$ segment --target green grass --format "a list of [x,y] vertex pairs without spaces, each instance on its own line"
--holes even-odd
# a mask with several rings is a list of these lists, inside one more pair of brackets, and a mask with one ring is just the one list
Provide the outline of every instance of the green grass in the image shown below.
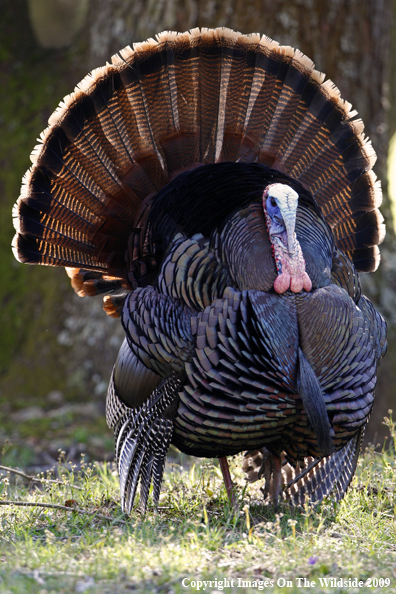
[[[239,510],[232,509],[228,503],[217,462],[200,461],[186,469],[177,464],[168,464],[158,511],[151,509],[144,518],[135,510],[129,518],[120,511],[117,474],[113,465],[104,463],[82,464],[80,470],[63,463],[60,482],[30,482],[14,474],[4,475],[0,484],[1,500],[54,504],[68,507],[69,511],[47,507],[0,506],[1,521],[0,552],[0,590],[1,594],[96,592],[104,593],[143,592],[169,593],[194,592],[293,592],[364,593],[396,591],[396,545],[395,500],[396,466],[394,446],[378,454],[371,448],[360,458],[357,475],[345,499],[339,505],[330,499],[315,508],[293,509],[283,503],[276,514],[272,507],[261,504],[258,483],[246,487],[237,457],[231,460],[231,471],[239,493]],[[352,578],[366,583],[362,587],[338,586],[339,580]],[[389,587],[381,586],[371,579],[389,579]],[[315,582],[314,587],[304,587],[304,581],[298,577]],[[336,578],[336,583],[325,585],[324,579]],[[395,426],[387,421],[394,440]]]

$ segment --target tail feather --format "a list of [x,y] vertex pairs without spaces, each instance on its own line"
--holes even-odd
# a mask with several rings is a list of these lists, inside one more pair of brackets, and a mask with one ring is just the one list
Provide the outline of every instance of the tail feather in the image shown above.
[[254,77],[254,69],[246,67],[244,56],[245,52],[250,52],[254,56],[254,49],[260,41],[260,35],[252,35],[248,38],[237,34],[229,40],[224,33],[220,36],[222,47],[222,62],[220,80],[220,92],[217,121],[215,148],[215,161],[251,161],[254,154],[252,150],[255,144],[255,140],[249,136],[245,125],[247,112],[251,95]]
[[[119,71],[113,64],[105,67],[99,68],[91,72],[80,82],[75,91],[80,103],[90,100],[92,104],[91,116],[85,120],[84,113],[81,113],[82,129],[84,133],[82,140],[80,134],[70,136],[73,142],[84,143],[85,138],[94,146],[100,146],[99,153],[104,162],[109,164],[106,168],[109,174],[109,178],[114,178],[118,184],[115,172],[119,177],[122,172],[129,169],[133,163],[133,146],[126,125],[127,121],[124,117],[124,113],[121,107],[124,103],[123,84]],[[88,125],[93,118],[93,127]]]
[[[288,157],[281,159],[284,150],[293,158],[288,146],[293,146],[294,137],[293,133],[298,135],[299,128],[303,122],[302,118],[306,109],[302,100],[306,86],[311,82],[322,76],[314,70],[314,65],[309,59],[287,47],[287,51],[277,66],[278,70],[274,78],[273,89],[269,98],[262,96],[265,118],[266,122],[261,133],[260,154],[260,161],[288,173],[292,170]],[[265,160],[272,156],[273,164]],[[269,61],[273,62],[272,55]]]

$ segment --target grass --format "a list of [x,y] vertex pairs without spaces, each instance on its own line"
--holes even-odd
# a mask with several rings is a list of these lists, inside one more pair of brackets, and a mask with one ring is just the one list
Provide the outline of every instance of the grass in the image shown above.
[[[396,588],[396,534],[395,511],[396,459],[393,445],[379,454],[369,448],[359,461],[357,475],[345,499],[338,504],[329,499],[316,508],[293,509],[283,504],[276,514],[272,507],[261,504],[258,483],[246,487],[237,457],[231,460],[231,469],[239,494],[239,510],[232,509],[228,503],[217,462],[202,461],[185,468],[177,464],[168,464],[158,511],[151,510],[142,518],[136,510],[128,518],[120,511],[117,474],[113,465],[104,463],[82,464],[78,469],[60,460],[58,480],[48,483],[42,475],[33,482],[13,473],[2,474],[0,500],[63,506],[59,508],[33,506],[1,505],[0,568],[0,593],[43,594],[151,592],[161,593],[202,592],[294,592],[353,593],[394,592]],[[351,581],[339,586],[341,580],[355,579],[364,583],[356,588]],[[386,422],[395,440],[395,426],[389,418]]]

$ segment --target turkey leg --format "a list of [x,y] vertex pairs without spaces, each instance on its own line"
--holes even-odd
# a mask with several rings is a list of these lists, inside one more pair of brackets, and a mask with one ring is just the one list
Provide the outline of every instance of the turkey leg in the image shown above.
[[219,461],[227,493],[229,501],[234,508],[236,505],[236,499],[233,485],[232,480],[230,474],[227,457],[219,457]]

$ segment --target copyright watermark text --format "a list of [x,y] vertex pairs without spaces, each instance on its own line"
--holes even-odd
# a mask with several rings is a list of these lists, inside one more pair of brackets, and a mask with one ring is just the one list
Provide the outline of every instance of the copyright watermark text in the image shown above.
[[390,578],[370,578],[363,580],[356,578],[319,577],[314,580],[303,577],[298,577],[291,580],[280,578],[275,580],[262,578],[253,580],[246,580],[241,578],[229,579],[201,580],[191,579],[186,577],[181,581],[183,588],[190,588],[197,591],[210,591],[214,589],[221,591],[225,588],[236,587],[256,589],[260,591],[272,587],[276,584],[279,588],[291,588],[296,586],[298,588],[315,588],[317,592],[318,587],[325,588],[360,588],[364,586],[375,588],[386,588],[390,586],[391,582]]

